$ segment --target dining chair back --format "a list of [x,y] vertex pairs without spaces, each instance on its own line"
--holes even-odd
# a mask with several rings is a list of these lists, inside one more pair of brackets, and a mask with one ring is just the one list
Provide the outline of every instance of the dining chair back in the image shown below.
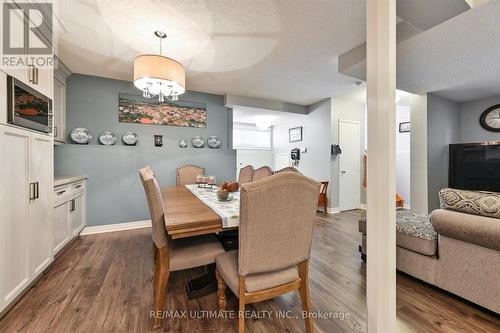
[[324,212],[327,213],[327,209],[328,201],[327,194],[329,183],[329,181],[323,181],[322,183],[321,181],[321,186],[319,198],[318,202],[318,206],[324,208]]
[[262,166],[254,171],[252,181],[257,181],[270,176],[274,174],[273,170],[270,167],[266,166]]
[[248,165],[240,169],[238,180],[238,182],[240,186],[243,184],[252,182],[254,173],[254,169],[252,165]]
[[279,170],[274,172],[275,174],[283,172],[295,172],[300,173],[300,171],[294,167],[290,167],[292,166],[288,167],[285,167]]
[[204,175],[202,176],[206,175],[206,171],[205,168],[193,165],[186,165],[176,169],[176,184],[178,185],[195,184],[197,176]]
[[[226,304],[225,290],[227,285],[239,299],[239,313],[245,313],[246,304],[263,301],[295,290],[299,290],[306,322],[307,333],[312,333],[313,325],[308,285],[308,267],[314,222],[320,186],[319,183],[296,172],[282,172],[242,186],[240,194],[240,232],[239,249],[221,254],[216,257],[216,274],[218,286],[218,296],[219,310],[225,310]],[[238,332],[243,333],[245,328],[245,316],[238,316]]]
[[148,166],[139,170],[140,177],[144,188],[149,208],[152,225],[152,236],[154,244],[157,248],[161,248],[167,246],[167,237],[164,220],[164,210],[160,187],[152,170],[149,166]]
[[238,256],[239,260],[239,275],[244,276],[252,274],[276,271],[291,267],[309,259],[314,221],[316,216],[316,207],[318,199],[320,184],[298,173],[284,172],[252,183],[242,186],[240,197],[241,206],[240,211],[240,243]]

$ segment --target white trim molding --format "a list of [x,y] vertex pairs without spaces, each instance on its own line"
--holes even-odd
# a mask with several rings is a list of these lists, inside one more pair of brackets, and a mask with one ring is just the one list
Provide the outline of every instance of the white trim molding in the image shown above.
[[361,203],[359,208],[365,210],[367,210],[367,204]]
[[340,207],[328,207],[327,210],[327,214],[336,214],[341,212],[340,209]]
[[120,231],[137,229],[151,227],[151,220],[144,220],[142,221],[137,221],[122,223],[111,224],[85,227],[80,233],[80,235],[87,235],[103,233]]

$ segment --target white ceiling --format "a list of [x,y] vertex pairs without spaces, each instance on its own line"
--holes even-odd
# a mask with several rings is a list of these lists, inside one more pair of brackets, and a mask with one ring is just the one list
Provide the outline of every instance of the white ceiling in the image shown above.
[[[158,53],[159,45],[152,32],[163,29],[168,35],[165,54],[183,63],[187,71],[187,89],[211,93],[242,95],[307,105],[331,96],[341,96],[357,91],[352,84],[356,79],[337,73],[338,56],[365,42],[365,20],[366,0],[210,0],[58,0],[58,16],[62,25],[59,46],[60,57],[73,72],[132,81],[133,58],[142,53]],[[439,25],[434,25],[464,11],[463,0],[398,0],[398,16],[422,29],[431,28],[405,42],[406,52],[398,51],[398,82],[405,82],[403,89],[414,92],[437,91],[444,96],[458,100],[467,100],[500,91],[499,60],[500,52],[498,18],[500,1],[494,1],[466,12]]]
[[187,71],[187,89],[219,94],[234,94],[265,98],[306,105],[332,95],[350,92],[354,80],[337,73],[337,56],[363,42],[365,38],[365,0],[314,0],[310,1],[294,0],[264,0],[238,1],[216,0],[209,1],[193,0],[65,0],[59,2],[59,17],[67,33],[61,33],[59,47],[60,58],[74,72],[132,81],[133,59],[141,53],[157,53],[160,45],[152,33],[159,29],[167,33],[166,55],[182,62]]

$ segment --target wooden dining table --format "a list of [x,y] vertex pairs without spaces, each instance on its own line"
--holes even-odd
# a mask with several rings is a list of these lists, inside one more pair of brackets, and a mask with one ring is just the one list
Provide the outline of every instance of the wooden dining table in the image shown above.
[[[197,197],[185,186],[176,186],[162,187],[161,191],[164,205],[165,225],[168,235],[173,239],[185,238],[209,234],[213,234],[238,229],[237,227],[223,228],[223,223],[221,217]],[[216,292],[215,265],[210,265],[206,273],[202,276],[188,282],[186,288],[189,299],[200,297],[209,293]]]
[[237,227],[229,228],[223,228],[222,218],[208,206],[199,199],[185,186],[179,186],[162,187],[161,190],[164,204],[165,220],[165,224],[168,235],[173,239],[183,238],[215,233],[237,229]]

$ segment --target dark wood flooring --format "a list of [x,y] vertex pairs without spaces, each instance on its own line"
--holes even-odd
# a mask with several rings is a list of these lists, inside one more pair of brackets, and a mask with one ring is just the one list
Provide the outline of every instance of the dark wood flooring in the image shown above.
[[[153,269],[153,255],[150,229],[142,229],[81,237],[72,243],[34,286],[0,321],[0,332],[149,332],[153,323],[149,315],[153,305],[152,283]],[[366,332],[365,275],[365,264],[359,259],[358,246],[360,239],[356,223],[363,211],[353,211],[329,216],[319,213],[315,231],[310,266],[310,286],[313,309],[332,318],[315,320],[315,332]],[[500,332],[500,317],[405,275],[397,273],[397,323],[399,332]],[[201,268],[172,273],[168,289],[167,310],[186,311],[187,318],[164,319],[163,332],[235,332],[238,320],[227,318],[188,318],[202,315],[201,311],[217,310],[217,298],[215,293],[193,300],[187,299],[184,287],[186,281],[201,274]],[[305,332],[304,320],[292,317],[300,316],[301,306],[299,295],[295,292],[247,307],[257,315],[265,315],[264,311],[282,311],[281,315],[293,318],[277,318],[273,312],[270,319],[246,319],[246,332]],[[228,291],[228,310],[237,310],[237,299]]]

